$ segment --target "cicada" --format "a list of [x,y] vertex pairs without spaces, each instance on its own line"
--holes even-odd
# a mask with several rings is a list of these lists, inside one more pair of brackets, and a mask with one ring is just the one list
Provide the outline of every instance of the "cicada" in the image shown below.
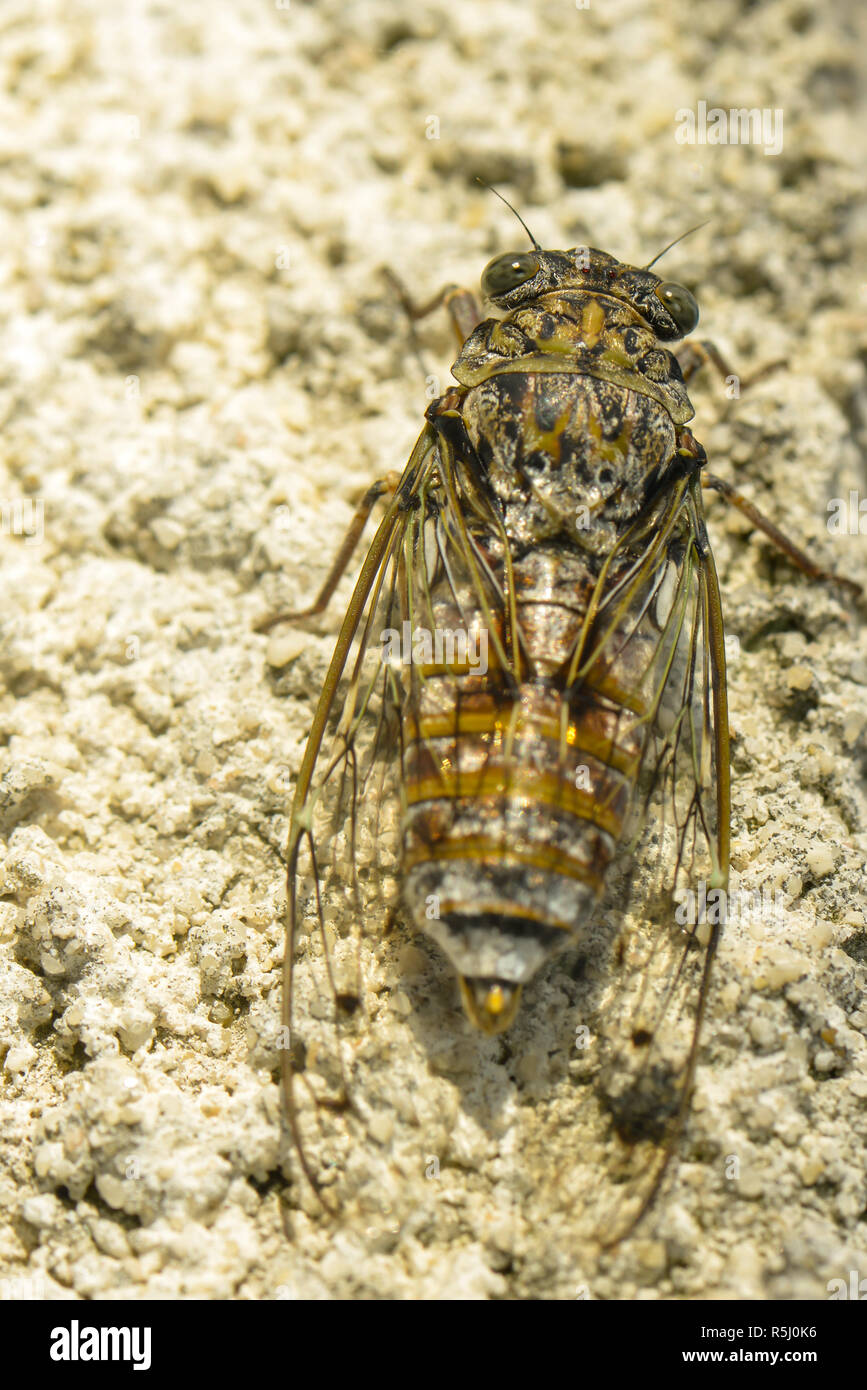
[[[570,950],[578,1002],[565,1033],[589,1032],[599,1121],[616,1137],[633,1225],[653,1201],[687,1112],[714,954],[723,920],[729,867],[730,775],[723,616],[702,501],[707,457],[688,427],[694,413],[675,345],[697,327],[698,307],[689,289],[595,249],[545,250],[532,238],[532,250],[496,256],[483,271],[480,290],[495,313],[484,319],[472,295],[454,289],[444,296],[462,341],[450,388],[430,403],[422,431],[401,477],[371,487],[313,611],[327,603],[376,501],[386,507],[360,572],[324,683],[297,782],[289,832],[283,1076],[288,1119],[303,1170],[325,1205],[333,1208],[347,1146],[337,1146],[326,1177],[310,1156],[307,1133],[363,1121],[363,1038],[371,1020],[359,975],[360,939],[379,938],[395,919],[429,938],[454,968],[468,1021],[483,1036],[513,1028],[523,996],[551,958]],[[699,922],[679,924],[670,904],[685,884],[717,905]],[[632,932],[618,935],[616,922],[638,879],[642,890]],[[828,577],[760,520],[808,573]]]

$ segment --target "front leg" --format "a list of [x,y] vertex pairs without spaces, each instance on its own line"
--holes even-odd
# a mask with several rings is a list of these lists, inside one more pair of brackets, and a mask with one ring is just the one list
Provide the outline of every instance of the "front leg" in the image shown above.
[[[702,472],[702,486],[718,493],[745,516],[799,569],[813,579],[836,584],[858,599],[863,595],[863,586],[818,565],[730,483],[712,474]],[[787,363],[784,359],[778,359],[759,368],[746,379],[740,378],[712,342],[704,340],[685,344],[677,358],[687,382],[701,366],[709,363],[726,382],[726,394],[731,398],[737,398],[742,390],[746,390]]]
[[685,344],[676,356],[686,383],[703,365],[710,364],[725,382],[726,394],[730,399],[737,399],[741,392],[750,388],[778,369],[787,365],[786,359],[777,359],[759,368],[746,378],[739,377],[711,340],[698,340]]
[[774,545],[798,568],[810,577],[825,582],[831,582],[848,591],[856,598],[860,598],[864,591],[860,584],[816,564],[805,552],[793,542],[760,511],[730,484],[714,475],[702,473],[702,486],[717,492],[730,504],[734,506],[771,540]]
[[443,306],[447,309],[460,349],[483,317],[478,300],[472,292],[453,284],[446,285],[430,300],[420,305],[415,302],[398,276],[388,267],[384,267],[381,272],[394,291],[409,319],[411,325]]

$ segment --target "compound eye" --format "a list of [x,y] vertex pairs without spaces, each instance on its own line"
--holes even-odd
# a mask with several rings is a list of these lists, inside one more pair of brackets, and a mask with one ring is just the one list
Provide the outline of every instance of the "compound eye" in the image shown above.
[[539,258],[533,253],[501,255],[490,261],[483,272],[481,279],[481,287],[484,295],[492,299],[506,294],[534,277],[539,269]]
[[682,334],[687,335],[693,331],[699,320],[699,309],[696,301],[690,292],[683,286],[673,282],[664,282],[655,288],[655,293],[667,310]]

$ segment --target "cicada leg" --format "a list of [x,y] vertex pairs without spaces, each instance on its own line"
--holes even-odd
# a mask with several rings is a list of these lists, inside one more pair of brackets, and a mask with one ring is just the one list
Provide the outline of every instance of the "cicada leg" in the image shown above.
[[[324,582],[313,604],[301,610],[286,611],[263,618],[255,624],[254,631],[266,632],[283,622],[311,618],[324,611],[348,567],[374,506],[384,497],[390,499],[396,491],[400,478],[399,473],[393,472],[373,483],[364,495],[359,504]],[[446,285],[430,300],[420,305],[414,302],[398,276],[387,266],[381,271],[395,292],[410,322],[414,348],[424,371],[424,365],[412,326],[417,321],[444,306],[447,311],[460,347],[482,319],[482,312],[476,297],[469,291],[453,284]]]
[[400,474],[391,471],[385,478],[375,481],[364,495],[359,504],[324,582],[313,604],[304,609],[280,613],[262,619],[255,624],[254,631],[265,632],[285,621],[295,621],[318,615],[325,610],[351,560],[369,518],[377,502],[384,497],[392,498],[400,481]]
[[786,359],[776,359],[758,368],[748,377],[742,378],[730,365],[713,342],[706,340],[699,340],[685,344],[676,356],[686,383],[703,365],[710,364],[724,381],[729,385],[736,386],[736,394],[748,389],[777,370],[787,365]]
[[730,484],[717,476],[704,473],[702,477],[702,485],[721,494],[727,502],[734,506],[768,537],[775,546],[799,569],[813,579],[833,583],[847,590],[859,599],[863,594],[863,586],[858,583],[819,566],[800,548],[796,545],[751,503]]
[[[804,550],[791,540],[752,503],[728,482],[714,475],[702,472],[702,486],[717,492],[731,505],[735,507],[745,516],[799,569],[811,578],[836,584],[860,599],[864,591],[861,585],[815,563]],[[709,363],[727,383],[737,383],[738,392],[748,389],[778,369],[786,365],[785,359],[778,359],[759,368],[747,378],[740,378],[712,342],[704,340],[685,345],[677,357],[686,382],[702,366]]]
[[397,275],[388,267],[384,267],[381,272],[394,291],[409,319],[411,325],[440,308],[445,307],[451,322],[460,348],[484,316],[473,292],[453,284],[446,285],[431,299],[421,304],[415,302]]

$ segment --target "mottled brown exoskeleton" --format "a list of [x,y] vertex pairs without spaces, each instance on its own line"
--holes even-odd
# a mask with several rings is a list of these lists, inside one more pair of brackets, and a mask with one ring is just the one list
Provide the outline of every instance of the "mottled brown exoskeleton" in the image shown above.
[[[458,975],[467,1016],[484,1033],[498,1033],[513,1023],[522,991],[546,960],[566,947],[590,948],[611,864],[631,852],[650,811],[670,890],[700,881],[722,906],[686,931],[660,922],[636,985],[610,1011],[603,1078],[608,1109],[627,1144],[649,1140],[654,1156],[640,1163],[632,1225],[655,1194],[688,1103],[713,956],[724,910],[729,858],[729,757],[723,624],[717,578],[703,518],[704,451],[687,426],[693,415],[681,366],[671,347],[696,327],[699,310],[689,290],[589,247],[549,251],[534,250],[495,257],[482,275],[482,293],[499,315],[482,320],[472,296],[456,289],[443,295],[463,342],[452,371],[457,383],[430,404],[424,429],[398,483],[371,487],[312,613],[327,604],[375,501],[391,493],[343,622],[298,779],[291,819],[284,1023],[293,1030],[293,971],[303,899],[319,925],[337,1015],[358,1003],[329,954],[322,883],[332,875],[357,885],[383,857],[399,878],[401,911],[445,952]],[[305,1173],[320,1188],[302,1144],[287,1050],[283,1075],[290,1121]],[[828,578],[744,503],[746,511],[810,574]],[[319,1103],[336,1108],[350,1103],[341,1073]]]

